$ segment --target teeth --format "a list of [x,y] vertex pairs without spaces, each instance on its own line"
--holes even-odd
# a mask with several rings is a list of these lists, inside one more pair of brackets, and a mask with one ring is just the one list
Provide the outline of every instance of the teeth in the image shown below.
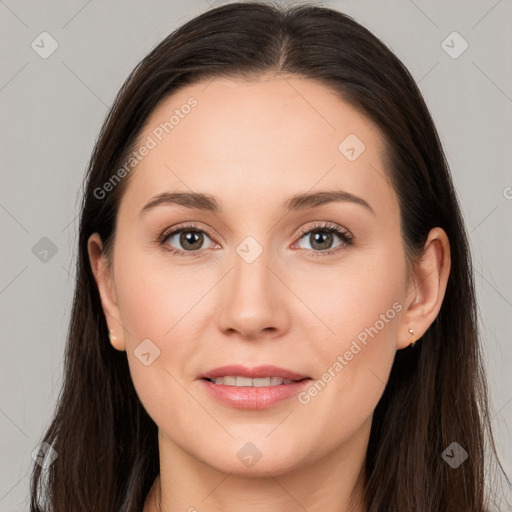
[[224,385],[240,387],[253,387],[276,386],[284,384],[289,384],[295,381],[288,379],[284,379],[277,377],[255,378],[254,379],[241,376],[227,376],[214,379],[215,384],[219,385]]
[[254,381],[250,378],[238,376],[236,376],[236,384],[234,384],[238,387],[244,386],[252,386],[253,382]]
[[266,378],[256,378],[252,379],[252,385],[255,387],[260,387],[274,385],[278,385],[282,384],[282,379],[274,377],[274,382],[272,382],[272,378],[268,377]]

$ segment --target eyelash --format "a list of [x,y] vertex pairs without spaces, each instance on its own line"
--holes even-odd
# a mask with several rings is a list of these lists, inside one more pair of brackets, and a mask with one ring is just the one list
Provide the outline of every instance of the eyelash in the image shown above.
[[[316,231],[320,231],[337,234],[342,242],[339,246],[334,249],[330,249],[321,251],[314,251],[307,249],[299,249],[299,251],[311,251],[318,256],[328,256],[336,253],[345,247],[352,245],[355,237],[345,230],[335,224],[326,222],[322,224],[315,224],[311,227],[302,229],[299,234],[299,240],[305,236]],[[188,223],[170,231],[165,231],[157,237],[156,241],[160,246],[164,246],[168,238],[181,232],[192,231],[203,233],[207,235],[214,241],[214,237],[206,230],[192,223]],[[184,251],[167,246],[164,248],[174,255],[183,256],[194,256],[204,250],[202,249],[191,251]]]

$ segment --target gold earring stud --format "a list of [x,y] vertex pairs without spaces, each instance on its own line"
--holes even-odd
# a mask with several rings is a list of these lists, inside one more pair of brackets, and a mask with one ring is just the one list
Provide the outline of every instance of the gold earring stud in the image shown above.
[[114,331],[111,329],[109,332],[109,336],[111,344],[116,341],[117,341],[117,337],[114,335]]
[[[411,344],[410,343],[410,347],[414,347],[416,343],[416,340],[413,340]],[[411,335],[414,335],[414,330],[410,328],[409,330],[408,330]]]

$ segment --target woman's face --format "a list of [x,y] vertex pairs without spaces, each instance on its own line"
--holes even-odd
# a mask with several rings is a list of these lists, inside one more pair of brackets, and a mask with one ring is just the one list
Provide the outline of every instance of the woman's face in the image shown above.
[[[126,351],[134,386],[147,412],[157,424],[161,442],[214,468],[244,474],[279,474],[322,459],[332,453],[346,453],[366,447],[374,410],[382,394],[397,350],[412,341],[403,315],[412,298],[400,229],[400,214],[396,194],[388,182],[382,160],[383,140],[375,126],[330,90],[315,80],[267,76],[255,81],[216,79],[187,86],[164,100],[150,116],[139,139],[139,163],[133,170],[121,201],[112,256],[112,273],[106,275],[111,288],[102,288],[102,299],[107,321],[117,338],[116,347]],[[237,379],[244,387],[234,387],[231,378],[222,385],[207,382],[199,377],[225,365],[238,365],[249,370],[269,364],[310,379],[276,388],[267,381]],[[206,194],[211,201],[181,198],[178,204],[163,201],[148,207],[160,194]],[[227,376],[244,372],[237,368],[219,371]],[[160,237],[186,226],[183,232]]]

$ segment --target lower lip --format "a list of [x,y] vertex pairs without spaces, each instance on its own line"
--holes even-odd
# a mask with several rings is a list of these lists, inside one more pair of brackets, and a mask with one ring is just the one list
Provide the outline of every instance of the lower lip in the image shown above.
[[217,400],[222,403],[229,406],[242,409],[262,409],[270,407],[282,401],[290,398],[298,394],[302,389],[308,385],[311,379],[305,379],[301,381],[275,386],[253,387],[240,387],[216,384],[202,378],[200,381],[210,395]]

